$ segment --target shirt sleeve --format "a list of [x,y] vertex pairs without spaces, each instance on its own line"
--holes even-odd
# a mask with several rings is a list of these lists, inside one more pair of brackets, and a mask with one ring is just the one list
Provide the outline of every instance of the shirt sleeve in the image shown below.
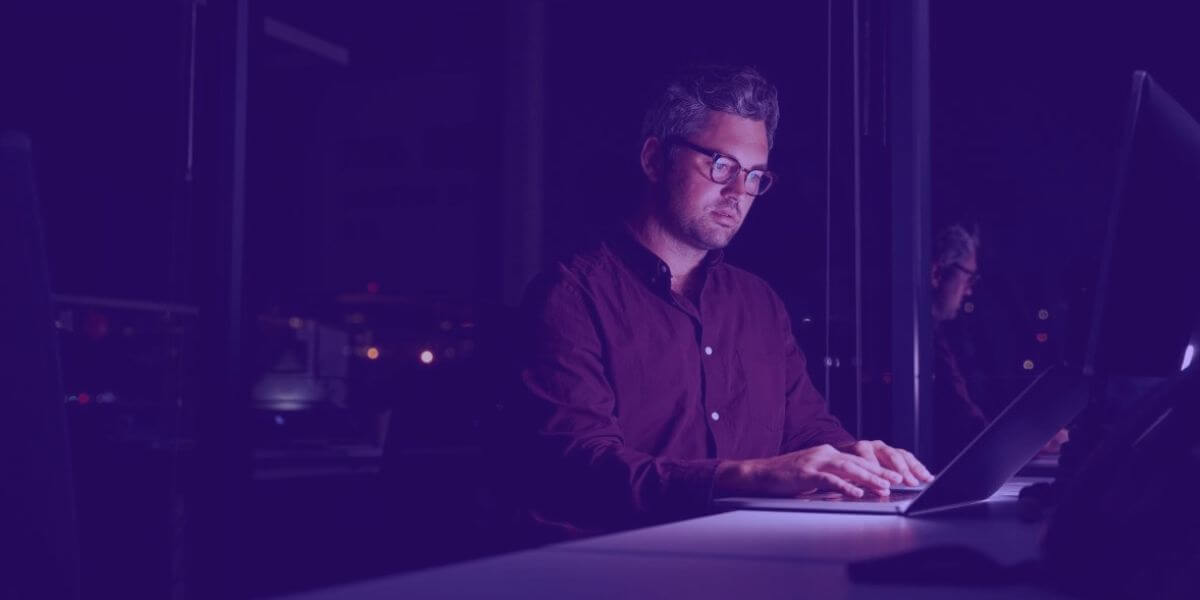
[[934,361],[933,390],[933,459],[927,463],[930,468],[939,469],[947,464],[980,432],[985,428],[989,420],[982,409],[971,399],[966,380],[962,373],[949,340],[941,329],[936,328],[933,335]]
[[776,312],[779,316],[781,332],[784,338],[784,352],[786,371],[785,427],[781,451],[785,453],[824,444],[839,446],[853,443],[856,439],[843,428],[838,419],[829,412],[826,401],[814,386],[808,373],[806,359],[795,338],[790,319],[781,301],[775,296]]
[[605,352],[620,352],[619,348],[604,349],[592,304],[564,268],[550,281],[535,281],[525,298],[524,315],[529,336],[522,353],[520,370],[522,394],[532,413],[534,459],[544,471],[540,484],[535,484],[535,502],[541,518],[569,522],[574,529],[608,530],[694,516],[706,512],[711,502],[717,459],[684,460],[653,456],[626,446],[615,413],[615,396],[606,373]]

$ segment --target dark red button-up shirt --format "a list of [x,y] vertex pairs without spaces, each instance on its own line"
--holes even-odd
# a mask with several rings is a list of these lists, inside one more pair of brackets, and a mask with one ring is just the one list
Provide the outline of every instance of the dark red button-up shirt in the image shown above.
[[763,279],[723,262],[721,251],[710,252],[700,271],[702,279],[698,306],[671,290],[669,266],[627,234],[616,234],[596,248],[555,266],[529,286],[524,308],[531,336],[521,358],[522,391],[535,420],[533,515],[540,524],[557,527],[562,535],[592,533],[703,514],[710,503],[718,460],[768,457],[824,443],[838,445],[853,442],[812,384],[783,303]]

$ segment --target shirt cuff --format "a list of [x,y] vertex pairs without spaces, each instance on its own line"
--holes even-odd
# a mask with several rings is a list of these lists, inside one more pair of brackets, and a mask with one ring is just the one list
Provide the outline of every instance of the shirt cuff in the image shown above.
[[701,460],[683,461],[671,464],[669,474],[672,489],[671,493],[672,499],[670,503],[681,508],[685,516],[695,516],[710,511],[713,498],[717,466],[722,461],[718,459],[703,459]]

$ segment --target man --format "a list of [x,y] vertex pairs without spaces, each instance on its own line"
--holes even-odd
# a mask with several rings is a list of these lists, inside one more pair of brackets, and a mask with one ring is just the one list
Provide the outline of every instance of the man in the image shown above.
[[687,70],[669,84],[645,118],[640,163],[647,182],[645,198],[619,231],[597,247],[560,263],[532,283],[525,303],[531,342],[522,356],[521,379],[536,424],[531,469],[539,479],[532,494],[532,517],[556,537],[586,534],[703,514],[713,498],[728,495],[794,495],[817,490],[835,490],[851,496],[886,495],[892,484],[916,485],[933,477],[910,453],[876,441],[857,441],[833,418],[810,380],[783,303],[764,281],[723,261],[722,249],[734,238],[758,195],[768,192],[774,177],[766,167],[779,116],[776,89],[751,68],[706,67]]
[[967,297],[971,295],[978,278],[977,252],[980,237],[958,223],[939,229],[934,241],[933,263],[931,271],[934,360],[934,409],[932,423],[934,435],[932,464],[937,470],[944,466],[987,425],[989,419],[981,407],[972,400],[967,384],[946,332],[947,324],[957,318]]
[[[968,386],[947,333],[948,324],[959,316],[966,298],[972,295],[974,286],[979,279],[977,254],[980,243],[978,232],[970,230],[960,224],[952,224],[939,230],[934,241],[934,258],[931,272],[934,357],[934,409],[933,418],[934,444],[932,466],[936,469],[942,468],[984,429],[996,411],[987,411],[972,399]],[[1043,448],[1042,453],[1057,453],[1069,437],[1067,430],[1063,428]]]
[[965,299],[972,294],[974,284],[979,280],[977,260],[977,253],[980,241],[977,233],[969,231],[961,224],[953,224],[939,230],[934,242],[934,263],[931,270],[931,283],[933,292],[932,311],[935,324],[940,324],[957,318],[963,306]]

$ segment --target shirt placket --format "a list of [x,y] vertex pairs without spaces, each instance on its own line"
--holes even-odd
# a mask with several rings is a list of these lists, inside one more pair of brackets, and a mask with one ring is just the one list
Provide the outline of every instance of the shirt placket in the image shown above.
[[700,287],[701,307],[697,307],[684,297],[669,291],[669,296],[673,305],[687,315],[693,324],[697,351],[700,355],[700,396],[701,410],[711,434],[714,456],[720,456],[719,448],[730,447],[729,427],[721,422],[723,408],[713,392],[721,389],[721,371],[719,367],[721,358],[718,347],[709,339],[702,314],[704,306],[711,303],[705,301],[704,297],[707,286],[708,272],[700,274],[704,278]]
[[[705,295],[708,290],[707,272],[699,294],[701,301],[695,315],[697,348],[701,355],[700,359],[702,378],[702,400],[707,422],[715,443],[714,456],[722,456],[721,450],[733,447],[733,426],[736,421],[731,414],[726,413],[727,394],[721,393],[725,388],[725,373],[722,366],[727,363],[725,354],[731,350],[723,346],[715,337],[722,329],[713,322],[716,318],[712,313],[714,306],[714,299]],[[705,312],[710,313],[706,319]]]

